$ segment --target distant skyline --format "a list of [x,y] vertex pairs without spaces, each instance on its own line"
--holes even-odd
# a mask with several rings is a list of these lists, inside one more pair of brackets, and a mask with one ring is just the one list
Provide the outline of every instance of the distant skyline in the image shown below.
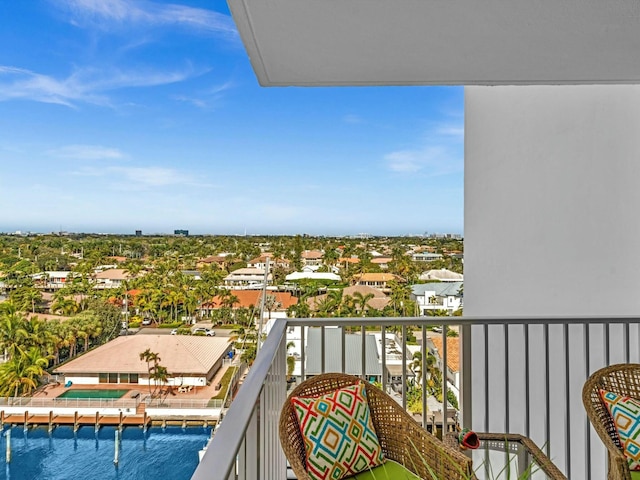
[[27,2],[6,2],[0,21],[0,232],[71,232],[169,234],[179,228],[194,234],[247,234],[396,235],[431,233],[463,233],[463,87],[398,87],[260,88],[224,0],[165,2],[112,0],[35,0]]

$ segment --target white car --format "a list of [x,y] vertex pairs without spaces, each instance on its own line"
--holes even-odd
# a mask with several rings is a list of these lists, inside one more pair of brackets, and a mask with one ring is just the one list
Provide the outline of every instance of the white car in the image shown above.
[[207,336],[216,336],[215,331],[203,327],[199,327],[199,328],[194,329],[192,333],[195,334],[203,334]]
[[178,330],[179,329],[175,328],[171,330],[170,334],[172,335],[176,335],[178,334]]
[[151,319],[147,318],[143,319],[143,320],[141,324],[145,326],[151,325],[152,321]]

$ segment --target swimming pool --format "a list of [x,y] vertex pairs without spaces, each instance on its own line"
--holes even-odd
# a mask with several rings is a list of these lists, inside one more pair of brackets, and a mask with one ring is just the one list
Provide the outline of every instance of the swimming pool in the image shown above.
[[211,428],[191,427],[183,429],[179,427],[152,427],[146,432],[137,427],[127,427],[123,430],[118,464],[114,465],[115,443],[115,427],[103,427],[96,433],[93,427],[82,427],[74,434],[72,427],[57,427],[50,435],[45,427],[32,428],[25,433],[22,426],[11,428],[11,461],[7,464],[5,459],[7,426],[0,439],[0,480],[83,480],[87,479],[114,480],[139,480],[164,478],[174,480],[189,480],[198,465],[198,452],[206,443],[211,433]]
[[56,398],[88,399],[112,399],[121,398],[130,390],[122,389],[73,389],[66,391]]

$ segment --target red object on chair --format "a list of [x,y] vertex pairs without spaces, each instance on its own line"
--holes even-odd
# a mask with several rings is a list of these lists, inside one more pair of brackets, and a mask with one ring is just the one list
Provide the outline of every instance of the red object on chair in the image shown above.
[[459,434],[458,438],[460,447],[462,448],[475,449],[479,448],[480,444],[479,438],[476,433],[468,429],[463,429]]

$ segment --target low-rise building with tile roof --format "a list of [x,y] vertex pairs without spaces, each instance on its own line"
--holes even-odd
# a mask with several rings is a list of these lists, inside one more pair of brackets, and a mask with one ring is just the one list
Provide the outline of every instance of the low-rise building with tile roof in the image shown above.
[[397,275],[390,273],[362,273],[354,278],[354,284],[356,285],[373,287],[387,293],[390,292],[389,282],[394,281],[400,283],[406,283],[405,279]]
[[99,347],[69,361],[55,369],[54,373],[63,374],[66,382],[70,381],[74,384],[94,385],[101,384],[131,384],[150,385],[148,364],[140,358],[140,354],[148,349],[160,356],[159,364],[167,368],[170,375],[167,385],[204,386],[212,379],[233,347],[228,338],[184,335],[132,335],[119,337]]

